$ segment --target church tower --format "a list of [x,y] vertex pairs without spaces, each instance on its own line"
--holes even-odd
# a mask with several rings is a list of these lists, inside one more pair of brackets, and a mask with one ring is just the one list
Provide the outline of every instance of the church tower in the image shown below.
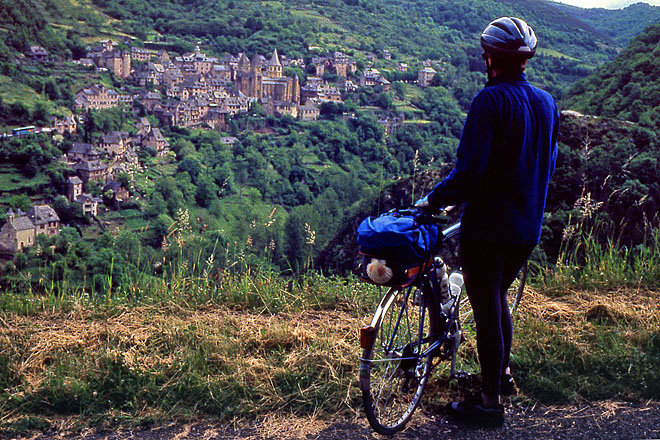
[[247,95],[251,97],[255,97],[259,98],[262,97],[263,79],[263,68],[261,60],[256,53],[251,62],[251,66],[249,76],[249,92]]
[[279,78],[283,76],[283,69],[278,56],[277,49],[275,49],[272,56],[270,61],[268,64],[268,76],[271,78]]
[[245,54],[246,53],[241,53],[239,57],[238,66],[237,65],[239,74],[245,73],[249,72],[250,68],[250,64]]
[[121,68],[121,77],[123,78],[127,78],[130,76],[131,72],[131,56],[130,52],[124,50],[121,54],[122,59]]
[[291,101],[297,104],[300,104],[300,99],[301,91],[300,82],[297,74],[293,78],[293,87]]

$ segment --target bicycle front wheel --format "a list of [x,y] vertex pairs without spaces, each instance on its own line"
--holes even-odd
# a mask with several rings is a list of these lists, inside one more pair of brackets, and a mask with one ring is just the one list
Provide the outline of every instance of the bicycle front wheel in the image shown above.
[[426,300],[416,286],[403,289],[391,288],[383,298],[372,321],[372,341],[366,343],[361,361],[360,384],[367,419],[374,430],[382,434],[392,434],[404,428],[419,403],[428,380],[431,369],[431,356],[428,349],[430,344],[431,319],[435,320],[424,304]]

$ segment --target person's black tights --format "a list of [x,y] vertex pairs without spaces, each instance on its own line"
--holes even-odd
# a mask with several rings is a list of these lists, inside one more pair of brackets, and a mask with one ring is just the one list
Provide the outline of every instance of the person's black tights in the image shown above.
[[500,395],[500,384],[501,376],[509,365],[513,328],[507,301],[507,291],[533,249],[535,245],[510,245],[498,243],[470,242],[460,242],[460,258],[467,292],[473,310],[477,333],[477,347],[482,373],[482,390],[485,395]]

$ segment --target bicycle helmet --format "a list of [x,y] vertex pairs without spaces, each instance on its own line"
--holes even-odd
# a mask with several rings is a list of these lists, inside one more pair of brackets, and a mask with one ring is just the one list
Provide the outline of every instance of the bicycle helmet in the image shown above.
[[516,58],[527,59],[532,58],[535,53],[537,45],[537,38],[532,28],[524,21],[518,18],[510,17],[501,17],[491,22],[483,32],[480,39],[482,47],[485,52],[495,55],[499,55]]

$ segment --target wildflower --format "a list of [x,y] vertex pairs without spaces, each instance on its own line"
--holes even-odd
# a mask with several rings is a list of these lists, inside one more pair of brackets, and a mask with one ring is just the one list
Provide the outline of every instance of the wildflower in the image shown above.
[[190,215],[188,209],[178,208],[176,215],[176,225],[179,230],[186,230],[191,231],[192,229],[190,222]]
[[582,219],[587,219],[591,217],[603,204],[603,202],[597,202],[591,198],[591,194],[589,191],[587,194],[579,198],[575,203],[575,207],[579,209],[581,213]]
[[311,245],[315,244],[315,231],[313,231],[309,225],[310,224],[304,223],[306,235],[305,243]]
[[562,234],[562,241],[567,241],[574,237],[577,233],[577,229],[575,225],[569,225],[571,224],[567,225]]
[[209,275],[214,265],[214,254],[212,254],[207,258],[206,263],[206,267],[204,270],[203,274],[204,278],[208,278]]
[[177,233],[175,237],[177,243],[180,248],[183,248],[183,246],[185,243],[185,239],[181,233]]

